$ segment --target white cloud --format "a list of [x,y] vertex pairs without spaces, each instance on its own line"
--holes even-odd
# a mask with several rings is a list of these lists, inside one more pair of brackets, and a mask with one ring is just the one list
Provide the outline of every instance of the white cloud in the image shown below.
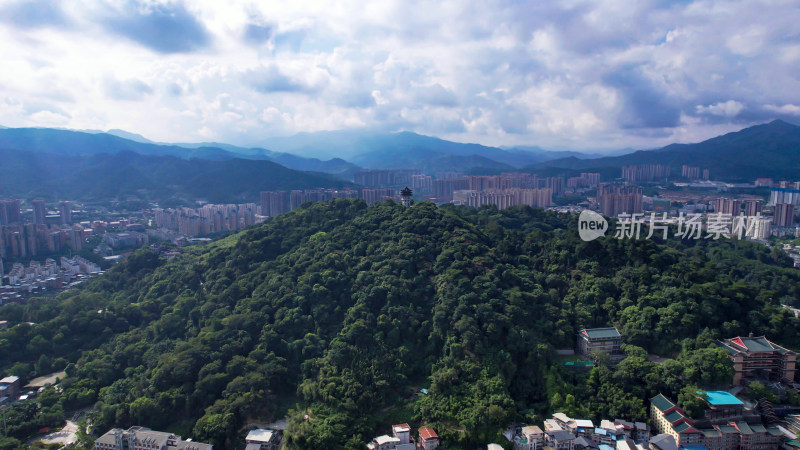
[[725,102],[718,102],[707,106],[699,105],[696,108],[698,114],[708,114],[717,116],[734,117],[738,115],[744,108],[743,104],[734,100],[729,100]]
[[[393,0],[366,3],[350,0],[281,2],[147,1],[142,8],[131,2],[117,2],[115,8],[100,0],[47,3],[60,9],[14,24],[0,18],[0,124],[126,129],[160,141],[218,140],[253,145],[267,137],[316,130],[362,127],[409,130],[485,144],[536,144],[555,147],[652,147],[676,140],[697,139],[778,116],[799,116],[800,99],[800,40],[795,31],[800,13],[791,2],[704,0],[675,4],[613,0],[554,2],[426,2]],[[164,20],[173,24],[164,43],[151,33]]]
[[800,106],[792,104],[785,104],[780,106],[774,105],[764,105],[764,109],[774,112],[782,114],[786,114],[791,115],[800,116]]

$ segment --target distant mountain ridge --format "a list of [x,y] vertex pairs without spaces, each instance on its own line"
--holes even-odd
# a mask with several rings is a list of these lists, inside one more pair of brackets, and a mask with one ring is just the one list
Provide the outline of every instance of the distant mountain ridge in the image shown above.
[[531,151],[521,148],[505,149],[478,144],[454,142],[406,131],[393,133],[386,133],[371,131],[340,130],[311,133],[301,133],[290,137],[267,139],[264,144],[268,147],[309,157],[328,157],[335,155],[345,159],[365,168],[375,169],[396,168],[414,168],[433,171],[452,170],[465,171],[477,167],[507,170],[518,168],[557,157],[562,155],[558,152],[554,155],[546,151]]
[[216,145],[196,144],[164,144],[154,143],[139,135],[121,130],[112,130],[108,133],[92,130],[80,131],[46,128],[0,128],[0,149],[11,149],[50,154],[77,156],[83,155],[112,154],[128,151],[144,155],[170,156],[187,159],[197,158],[215,161],[224,161],[238,158],[257,160],[269,160],[296,170],[325,172],[347,176],[359,168],[341,160],[323,161],[316,159],[307,159],[288,154],[274,152],[264,149],[243,149],[238,147],[225,145],[226,149]]
[[573,157],[552,160],[529,166],[525,170],[534,171],[551,171],[555,169],[580,170],[606,169],[638,164],[666,164],[677,170],[684,164],[709,169],[713,178],[722,178],[736,180],[752,180],[758,177],[770,177],[778,179],[797,179],[800,175],[800,127],[781,120],[775,120],[768,123],[754,126],[719,136],[695,144],[672,144],[658,149],[637,151],[627,155],[586,160]]
[[271,161],[235,159],[216,161],[201,159],[184,159],[172,156],[144,155],[130,151],[79,156],[65,154],[53,159],[51,154],[2,149],[0,153],[0,166],[4,168],[4,176],[0,178],[0,192],[7,196],[38,197],[50,200],[65,199],[104,201],[132,196],[143,200],[182,204],[191,204],[200,198],[214,203],[257,202],[261,190],[279,190],[350,187],[354,185],[330,175],[292,170]]

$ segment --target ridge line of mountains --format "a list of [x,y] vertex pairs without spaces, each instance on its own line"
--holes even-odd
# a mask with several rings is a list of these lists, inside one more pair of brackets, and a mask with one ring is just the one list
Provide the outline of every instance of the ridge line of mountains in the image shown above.
[[684,164],[709,168],[714,179],[750,181],[758,177],[793,179],[800,169],[800,127],[780,120],[776,120],[693,144],[672,144],[656,150],[641,150],[617,156],[547,151],[537,147],[515,147],[503,148],[453,142],[409,132],[389,133],[339,131],[301,134],[267,141],[274,150],[258,147],[249,148],[214,142],[165,144],[153,142],[139,135],[120,130],[99,131],[91,130],[79,131],[45,128],[0,128],[0,163],[6,175],[0,179],[0,189],[4,195],[75,198],[93,200],[130,195],[158,200],[201,198],[213,202],[254,201],[260,190],[350,187],[353,173],[362,168],[376,169],[405,168],[419,169],[428,174],[454,171],[479,174],[520,171],[550,175],[569,176],[588,171],[601,172],[606,179],[619,178],[621,166],[640,164],[664,164],[678,170]]

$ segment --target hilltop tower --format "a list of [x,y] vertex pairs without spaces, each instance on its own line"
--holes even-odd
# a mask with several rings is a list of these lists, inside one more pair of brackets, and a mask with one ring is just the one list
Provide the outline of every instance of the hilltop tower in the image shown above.
[[402,206],[409,207],[411,206],[412,195],[412,191],[409,187],[405,186],[400,192]]

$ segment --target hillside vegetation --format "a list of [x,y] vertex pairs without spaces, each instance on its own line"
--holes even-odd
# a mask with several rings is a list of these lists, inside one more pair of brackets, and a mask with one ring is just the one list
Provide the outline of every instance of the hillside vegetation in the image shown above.
[[[644,419],[646,398],[659,391],[676,398],[687,389],[730,382],[731,366],[712,340],[755,332],[790,347],[799,347],[798,320],[779,305],[799,303],[800,275],[781,252],[747,242],[618,240],[607,237],[587,243],[577,237],[576,217],[521,206],[502,211],[417,203],[411,209],[389,202],[369,206],[352,199],[310,204],[206,248],[195,248],[168,263],[149,251],[139,251],[102,276],[54,299],[0,307],[0,319],[25,323],[0,332],[0,365],[26,379],[66,367],[61,396],[46,392],[42,410],[30,412],[8,426],[20,440],[35,426],[76,408],[94,405],[95,430],[136,424],[175,431],[221,447],[240,443],[247,422],[263,423],[289,415],[288,448],[358,449],[394,421],[433,425],[449,448],[466,448],[498,439],[497,433],[511,421],[532,421],[557,408],[580,417]],[[579,328],[617,326],[626,339],[629,358],[612,370],[602,364],[584,375],[566,371],[553,356],[555,348],[572,348]],[[671,357],[663,365],[647,361],[648,352]],[[414,388],[429,388],[429,395],[414,395]]]

